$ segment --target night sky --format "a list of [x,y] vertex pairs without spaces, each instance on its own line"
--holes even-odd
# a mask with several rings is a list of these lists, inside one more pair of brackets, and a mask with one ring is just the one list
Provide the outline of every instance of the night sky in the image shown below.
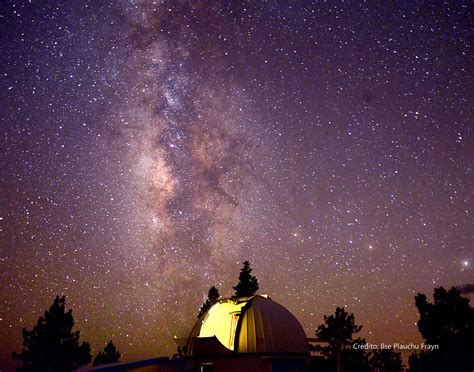
[[172,354],[176,349],[172,336],[186,336],[211,285],[217,286],[222,295],[231,295],[243,260],[250,259],[261,290],[296,314],[310,338],[325,314],[333,313],[336,306],[345,306],[364,327],[361,333],[370,343],[420,342],[414,296],[418,291],[431,296],[435,286],[450,287],[473,283],[474,262],[472,205],[473,111],[473,6],[470,1],[434,2],[408,1],[363,3],[264,1],[245,2],[195,1],[29,1],[1,1],[0,15],[0,366],[11,367],[10,352],[21,350],[21,327],[31,328],[57,295],[65,294],[83,339],[89,341],[95,354],[111,338],[128,361]]

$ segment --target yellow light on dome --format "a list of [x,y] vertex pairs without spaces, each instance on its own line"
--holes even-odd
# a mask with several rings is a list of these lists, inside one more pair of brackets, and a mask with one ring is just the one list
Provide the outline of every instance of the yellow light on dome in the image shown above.
[[236,329],[241,310],[241,309],[247,302],[234,303],[236,302],[228,302],[220,302],[211,307],[204,320],[198,337],[211,337],[216,336],[219,341],[227,348],[234,351],[234,342]]

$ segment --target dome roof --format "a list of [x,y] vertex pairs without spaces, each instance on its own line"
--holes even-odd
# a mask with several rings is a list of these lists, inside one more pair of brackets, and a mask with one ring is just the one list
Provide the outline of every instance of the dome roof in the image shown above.
[[284,307],[265,296],[256,295],[250,298],[230,299],[224,299],[217,302],[198,320],[193,329],[188,340],[187,355],[195,355],[196,343],[208,341],[212,338],[228,350],[240,353],[308,353],[308,347],[305,332],[296,318]]

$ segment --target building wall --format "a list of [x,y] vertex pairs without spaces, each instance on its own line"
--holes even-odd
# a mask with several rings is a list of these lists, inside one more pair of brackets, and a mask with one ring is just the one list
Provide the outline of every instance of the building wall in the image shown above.
[[221,372],[306,372],[307,370],[308,359],[303,357],[299,358],[276,357],[257,355],[245,355],[239,354],[238,356],[221,358],[210,357],[197,359],[191,359],[187,361],[188,365],[192,371]]

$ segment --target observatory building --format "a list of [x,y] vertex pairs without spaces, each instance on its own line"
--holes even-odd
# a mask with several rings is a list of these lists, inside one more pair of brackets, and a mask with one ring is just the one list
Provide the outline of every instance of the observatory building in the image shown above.
[[107,367],[96,368],[93,370],[138,371],[221,371],[230,372],[234,371],[257,372],[300,372],[307,371],[310,357],[308,344],[305,332],[299,322],[286,308],[264,295],[256,295],[251,297],[241,298],[229,298],[218,300],[199,318],[187,338],[175,339],[182,353],[175,359],[161,358],[132,363],[111,365]]
[[297,319],[284,307],[266,296],[255,295],[249,298],[223,299],[215,303],[195,324],[183,348],[184,357],[193,360],[195,365],[201,366],[201,370],[230,371],[304,371],[309,357],[309,351],[305,333]]

